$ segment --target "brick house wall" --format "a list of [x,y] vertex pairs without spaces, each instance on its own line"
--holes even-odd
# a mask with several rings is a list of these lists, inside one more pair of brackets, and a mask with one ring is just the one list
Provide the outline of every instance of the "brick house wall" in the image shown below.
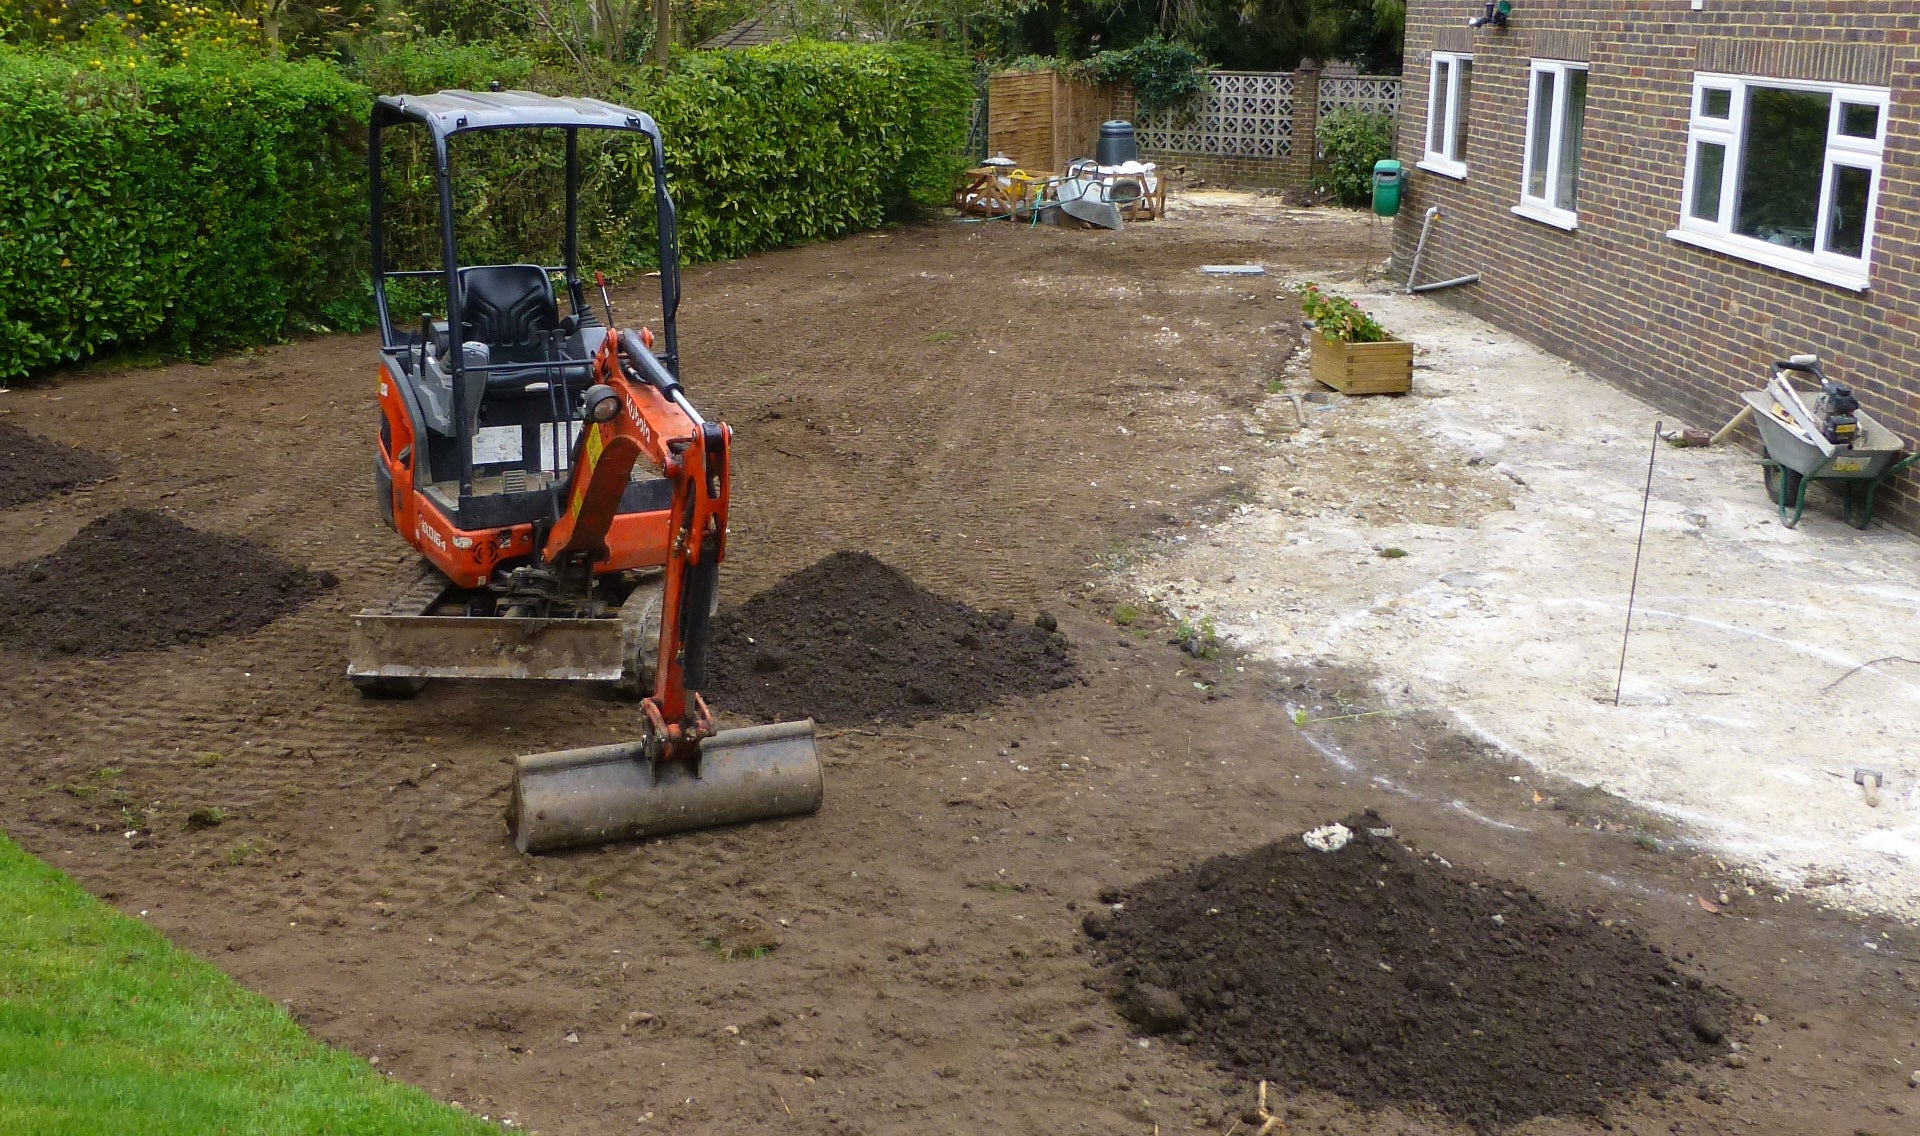
[[[1464,180],[1413,169],[1394,233],[1395,262],[1404,281],[1426,208],[1440,206],[1420,269],[1420,283],[1480,273],[1479,283],[1430,294],[1499,324],[1695,425],[1717,428],[1739,408],[1737,392],[1763,385],[1769,360],[1817,350],[1832,376],[1853,385],[1866,410],[1914,444],[1920,444],[1920,95],[1914,83],[1920,72],[1920,3],[1915,0],[1707,0],[1697,12],[1684,0],[1533,0],[1517,1],[1508,31],[1466,26],[1482,6],[1469,0],[1410,0],[1396,155],[1410,166],[1424,157],[1431,55],[1436,49],[1474,55]],[[1668,238],[1680,219],[1695,71],[1892,88],[1867,291],[1853,291]],[[1567,231],[1510,212],[1520,199],[1531,59],[1583,61],[1589,67],[1576,229]],[[1882,497],[1877,514],[1909,530],[1920,529],[1920,479],[1903,473]]]

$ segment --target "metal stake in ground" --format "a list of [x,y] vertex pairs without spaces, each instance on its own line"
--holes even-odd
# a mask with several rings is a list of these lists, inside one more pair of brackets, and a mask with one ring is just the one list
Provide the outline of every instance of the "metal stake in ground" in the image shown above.
[[1643,492],[1643,506],[1636,546],[1636,553],[1630,587],[1619,668],[1616,683],[1615,707],[1619,706],[1621,697],[1633,606],[1637,589],[1637,580],[1644,540],[1645,528],[1649,505],[1654,465],[1661,439],[1662,422],[1656,421],[1654,427],[1645,488]]

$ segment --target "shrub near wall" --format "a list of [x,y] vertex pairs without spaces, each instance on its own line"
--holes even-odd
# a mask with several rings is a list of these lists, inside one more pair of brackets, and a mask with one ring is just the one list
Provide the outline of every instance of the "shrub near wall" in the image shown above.
[[286,64],[211,52],[170,67],[137,57],[50,57],[0,51],[0,289],[0,382],[48,365],[80,359],[107,345],[151,342],[185,355],[279,337],[291,328],[363,311],[361,196],[354,148],[365,111],[363,92],[323,63]]
[[1393,120],[1385,114],[1357,109],[1334,111],[1319,120],[1315,134],[1325,160],[1322,168],[1313,176],[1311,188],[1316,192],[1330,194],[1340,205],[1353,206],[1364,205],[1372,199],[1373,166],[1380,160],[1393,157]]

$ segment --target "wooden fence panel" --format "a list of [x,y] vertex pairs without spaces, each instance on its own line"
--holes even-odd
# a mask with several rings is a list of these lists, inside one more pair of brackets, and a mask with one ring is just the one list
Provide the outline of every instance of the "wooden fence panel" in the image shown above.
[[1094,156],[1100,124],[1114,116],[1116,90],[1111,86],[1096,86],[1062,79],[1056,71],[1002,72],[989,78],[988,151],[1004,153],[1029,173],[1060,173],[1070,160]]
[[1028,72],[1000,72],[989,78],[987,151],[1003,153],[1020,167],[1031,172],[1046,172],[1053,169],[1055,87],[1058,77],[1052,70]]
[[1111,85],[1095,85],[1061,81],[1056,88],[1056,132],[1054,141],[1053,170],[1060,171],[1073,159],[1095,157],[1100,125],[1114,116],[1116,89]]

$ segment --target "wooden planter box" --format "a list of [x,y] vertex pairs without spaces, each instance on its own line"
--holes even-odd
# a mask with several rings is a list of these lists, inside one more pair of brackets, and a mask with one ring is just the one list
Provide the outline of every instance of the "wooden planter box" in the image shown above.
[[1311,374],[1316,380],[1347,395],[1403,393],[1410,391],[1413,344],[1397,339],[1368,343],[1350,343],[1330,340],[1317,331],[1311,334]]

